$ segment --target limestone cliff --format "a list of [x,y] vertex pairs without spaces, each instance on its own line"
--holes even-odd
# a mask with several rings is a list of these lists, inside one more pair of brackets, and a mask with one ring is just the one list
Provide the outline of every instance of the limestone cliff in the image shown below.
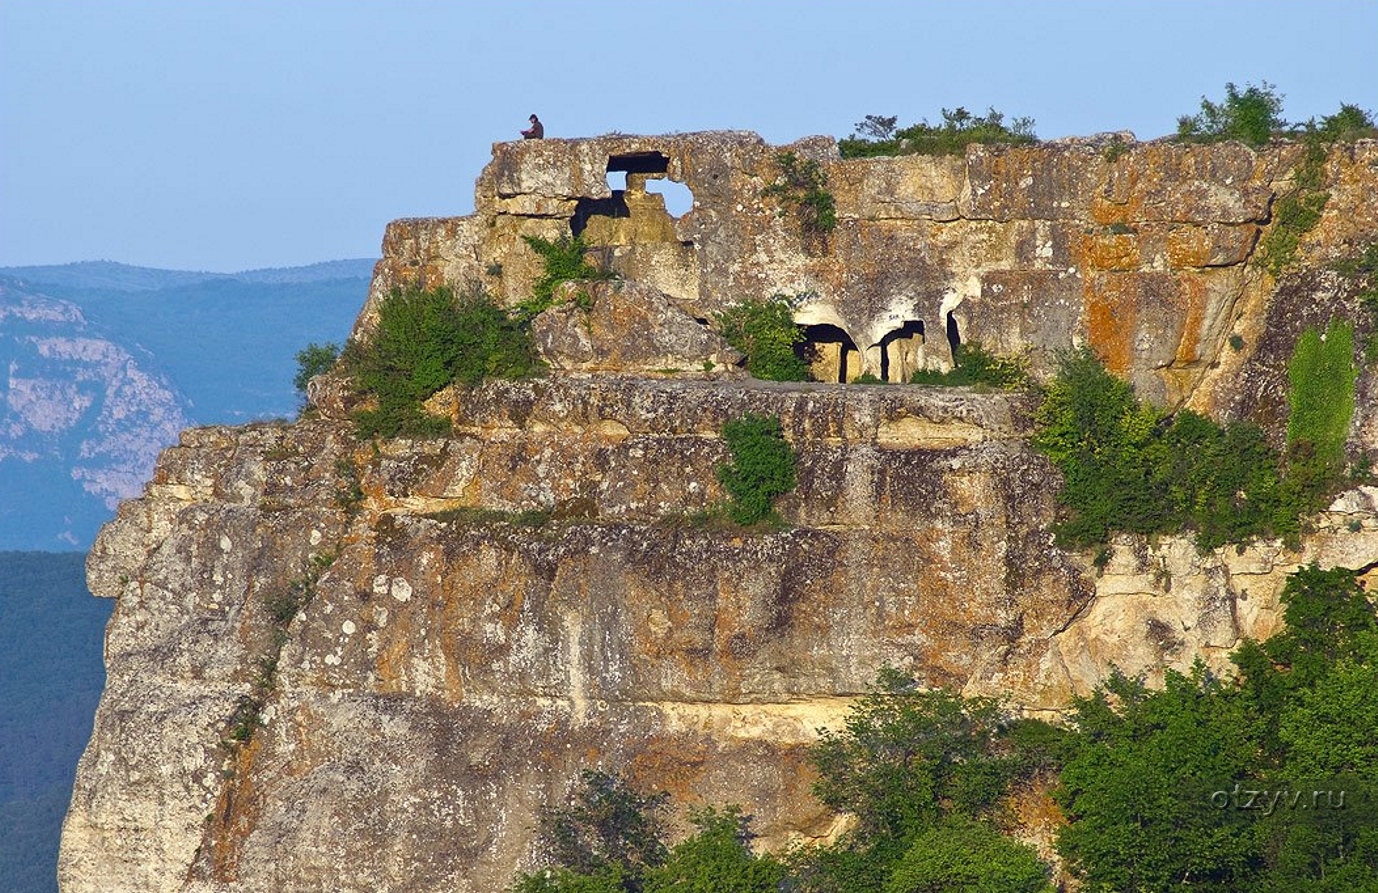
[[[615,767],[683,802],[742,803],[770,847],[830,833],[836,820],[811,799],[805,749],[887,662],[913,668],[925,683],[1008,698],[1019,709],[1052,714],[1118,667],[1154,675],[1202,657],[1217,667],[1240,638],[1273,632],[1283,576],[1302,562],[1378,566],[1378,488],[1352,490],[1317,519],[1297,552],[1271,541],[1201,555],[1187,539],[1119,540],[1103,569],[1052,542],[1056,473],[1027,445],[1033,397],[952,389],[844,385],[863,369],[896,380],[910,367],[948,365],[956,339],[1029,354],[1036,367],[1062,346],[1089,342],[1154,399],[1281,423],[1286,344],[1315,319],[1338,312],[1368,331],[1350,282],[1324,266],[1378,236],[1378,143],[1336,147],[1324,170],[1331,197],[1319,226],[1304,239],[1300,271],[1278,282],[1248,262],[1299,157],[1299,147],[1136,145],[1112,154],[1094,141],[1020,149],[972,147],[965,157],[840,160],[828,139],[788,147],[825,169],[841,221],[824,239],[808,238],[767,186],[779,175],[776,149],[745,133],[501,143],[479,180],[474,217],[392,223],[358,329],[371,326],[377,299],[395,284],[482,281],[509,300],[524,298],[539,264],[520,237],[580,231],[626,280],[600,294],[587,324],[551,312],[537,325],[558,375],[442,394],[431,406],[453,418],[447,440],[355,442],[337,383],[317,382],[318,417],[291,425],[189,430],[160,460],[153,483],[104,529],[88,561],[91,591],[119,599],[106,643],[109,680],[64,830],[60,875],[64,891],[497,891],[529,857],[536,812],[586,766]],[[713,468],[726,458],[722,423],[747,411],[778,415],[799,457],[799,488],[778,504],[790,528],[758,534],[693,526],[685,516],[722,498]],[[807,291],[797,319],[832,360],[832,382],[776,386],[721,374],[734,358],[699,321],[738,299]],[[1378,449],[1371,368],[1362,374],[1352,450]],[[644,182],[663,175],[691,187],[694,209],[672,219]],[[237,722],[237,703],[261,692],[261,727]],[[637,336],[617,322],[636,319],[680,336]],[[285,593],[301,597],[300,613],[276,611]],[[627,173],[626,191],[609,189],[608,171]]]

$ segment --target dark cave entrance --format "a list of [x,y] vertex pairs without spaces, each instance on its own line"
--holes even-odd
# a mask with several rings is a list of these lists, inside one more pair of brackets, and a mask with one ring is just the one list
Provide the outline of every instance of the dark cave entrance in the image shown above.
[[924,342],[925,332],[924,323],[920,320],[906,320],[901,327],[887,334],[880,342],[881,352],[881,379],[887,382],[906,383],[921,365],[920,352]]
[[801,325],[804,340],[796,345],[796,351],[803,360],[809,364],[811,377],[816,381],[844,383],[860,375],[860,356],[856,344],[841,327],[831,324]]

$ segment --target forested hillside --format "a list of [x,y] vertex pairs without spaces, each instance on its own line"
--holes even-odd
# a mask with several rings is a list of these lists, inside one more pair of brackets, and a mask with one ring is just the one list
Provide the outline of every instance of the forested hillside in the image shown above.
[[103,631],[114,603],[92,597],[86,588],[83,553],[0,552],[0,864],[4,870],[3,887],[13,893],[49,893],[56,890],[56,862],[61,821],[69,803],[76,764],[92,728],[92,717],[105,680],[102,658]]

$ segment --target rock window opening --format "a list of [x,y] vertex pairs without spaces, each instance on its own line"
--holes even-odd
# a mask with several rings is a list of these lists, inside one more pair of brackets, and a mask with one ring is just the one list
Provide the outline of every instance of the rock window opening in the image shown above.
[[[686,186],[666,179],[670,158],[658,151],[609,156],[606,172],[610,197],[603,199],[579,198],[570,224],[572,233],[579,237],[599,218],[609,218],[608,222],[598,222],[589,236],[593,241],[624,245],[639,242],[675,241],[672,216],[678,216],[692,208],[692,193]],[[628,220],[625,224],[611,221]]]
[[614,218],[629,218],[631,213],[625,199],[626,187],[626,174],[610,171],[606,177],[611,194],[609,198],[595,199],[583,197],[577,200],[575,212],[570,222],[571,232],[576,237],[582,235],[588,224],[589,218],[595,216]]
[[796,345],[797,353],[809,364],[811,377],[816,381],[844,383],[854,379],[861,373],[861,357],[855,344],[843,329],[833,324],[816,324],[800,326],[805,339]]
[[924,343],[924,323],[920,320],[906,320],[901,327],[887,334],[880,342],[881,352],[881,379],[887,382],[898,383],[908,382],[916,370],[922,368],[923,362],[922,348]]
[[685,184],[666,178],[646,181],[645,188],[648,195],[661,195],[667,212],[672,218],[679,218],[692,209],[694,201],[692,191]]

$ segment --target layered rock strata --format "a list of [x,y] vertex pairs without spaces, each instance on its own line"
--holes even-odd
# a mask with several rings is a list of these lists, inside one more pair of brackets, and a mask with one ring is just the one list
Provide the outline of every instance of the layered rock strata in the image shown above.
[[[1307,561],[1371,571],[1378,563],[1378,489],[1345,493],[1293,550],[1273,541],[1201,554],[1185,537],[1116,540],[1101,566],[1052,542],[1058,476],[1027,443],[1035,397],[957,389],[750,382],[727,372],[737,360],[704,323],[740,297],[808,291],[798,316],[816,343],[837,344],[835,378],[945,364],[961,338],[1028,352],[1036,369],[1057,347],[1090,342],[1152,397],[1285,426],[1286,356],[1301,329],[1340,314],[1368,333],[1354,283],[1322,265],[1377,235],[1372,142],[1332,150],[1325,174],[1331,195],[1320,225],[1304,240],[1302,269],[1278,282],[1248,263],[1300,149],[1134,145],[1115,157],[1094,142],[1016,150],[973,147],[964,158],[839,161],[828,139],[787,147],[826,170],[841,222],[823,243],[803,238],[788,210],[762,190],[778,176],[776,149],[745,133],[501,144],[480,179],[475,217],[393,223],[358,332],[368,332],[378,298],[395,285],[484,282],[509,301],[523,298],[539,267],[520,236],[581,232],[625,278],[541,316],[534,327],[555,375],[440,394],[428,404],[455,424],[445,440],[356,442],[339,380],[315,383],[316,417],[290,425],[189,430],[160,460],[153,483],[103,530],[88,562],[91,591],[119,599],[107,638],[108,683],[65,827],[60,872],[63,891],[501,890],[529,859],[539,806],[561,799],[581,768],[613,768],[683,804],[740,802],[771,848],[835,833],[837,820],[812,799],[806,749],[887,663],[911,668],[924,683],[1006,698],[1013,708],[1051,717],[1117,668],[1152,678],[1201,658],[1220,670],[1240,638],[1274,632],[1285,575]],[[722,500],[723,423],[750,411],[777,416],[799,457],[799,487],[777,503],[787,527],[751,532],[706,523],[695,514]],[[1363,371],[1350,450],[1374,449],[1373,373]],[[644,187],[658,176],[687,182],[697,204],[675,220]],[[609,170],[628,175],[621,197],[608,187]]]

